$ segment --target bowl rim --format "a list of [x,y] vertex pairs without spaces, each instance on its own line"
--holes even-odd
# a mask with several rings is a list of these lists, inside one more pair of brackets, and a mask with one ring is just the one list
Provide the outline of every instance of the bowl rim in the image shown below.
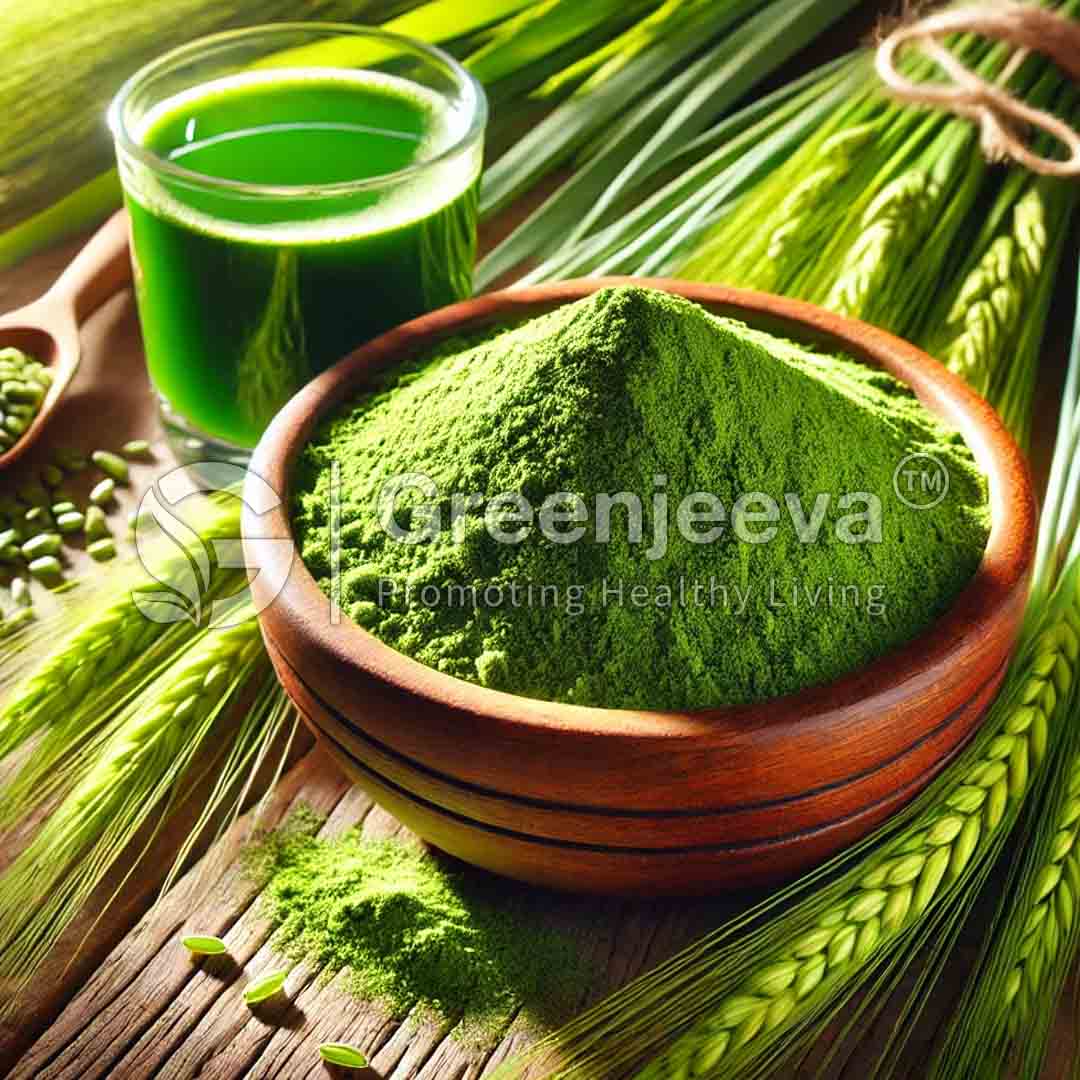
[[[259,616],[265,635],[280,618],[299,628],[310,652],[358,669],[390,689],[485,720],[495,729],[531,729],[535,734],[578,733],[586,737],[623,738],[657,747],[672,740],[693,740],[705,751],[729,745],[731,733],[753,733],[767,741],[778,710],[810,726],[879,702],[883,711],[900,696],[929,695],[944,672],[974,660],[972,642],[1006,610],[1021,611],[1033,561],[1037,511],[1027,461],[993,408],[963,381],[917,347],[881,329],[801,301],[743,289],[660,278],[600,277],[509,289],[474,297],[412,320],[363,345],[299,390],[274,418],[255,450],[248,470],[270,485],[282,501],[258,516],[244,499],[242,534],[253,592],[261,609],[268,581],[285,583]],[[340,624],[330,625],[328,600],[300,558],[277,541],[293,538],[288,516],[292,463],[322,417],[356,391],[364,376],[391,367],[445,337],[505,319],[525,318],[617,285],[635,285],[669,292],[751,323],[756,319],[790,326],[795,340],[822,345],[889,371],[912,387],[928,409],[960,430],[990,484],[991,532],[978,570],[947,611],[918,638],[837,679],[765,702],[692,711],[613,709],[550,702],[486,688],[440,672],[391,648],[341,613]]]

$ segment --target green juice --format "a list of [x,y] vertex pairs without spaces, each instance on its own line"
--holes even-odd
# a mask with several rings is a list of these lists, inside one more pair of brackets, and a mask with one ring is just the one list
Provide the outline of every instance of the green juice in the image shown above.
[[[435,94],[401,78],[365,72],[288,69],[250,72],[220,79],[167,100],[148,113],[137,140],[160,158],[191,172],[256,188],[207,185],[161,169],[128,187],[140,315],[150,375],[171,410],[202,433],[240,447],[253,446],[276,410],[312,376],[385,329],[470,294],[475,251],[478,161],[439,157],[455,141],[454,116]],[[356,184],[393,174],[393,184]]]

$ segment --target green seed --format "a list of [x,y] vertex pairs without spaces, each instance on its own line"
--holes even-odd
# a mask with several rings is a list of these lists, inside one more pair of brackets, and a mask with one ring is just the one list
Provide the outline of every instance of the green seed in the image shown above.
[[105,506],[113,500],[116,486],[115,481],[110,477],[97,483],[90,493],[89,500],[92,504],[99,506]]
[[181,940],[181,944],[190,952],[195,955],[227,955],[228,949],[224,941],[215,936],[205,935],[187,936]]
[[28,569],[32,576],[46,586],[52,588],[62,583],[62,568],[58,559],[54,556],[48,555],[36,559],[30,562]]
[[98,505],[90,505],[86,511],[84,529],[88,541],[99,540],[110,536],[106,515]]
[[15,528],[8,528],[0,533],[0,549],[12,546],[20,546],[22,539],[20,531]]
[[64,478],[64,474],[62,470],[56,466],[51,464],[43,467],[41,471],[41,477],[44,484],[49,488],[56,489],[62,484]]
[[11,592],[14,603],[20,607],[31,607],[33,604],[33,597],[28,582],[23,578],[19,577],[15,577],[11,584]]
[[15,436],[19,436],[23,434],[29,425],[26,419],[13,415],[9,415],[4,418],[3,425],[5,430],[10,434]]
[[21,501],[31,507],[48,507],[52,500],[47,490],[41,484],[31,483],[18,488],[17,495]]
[[111,538],[105,538],[92,542],[87,546],[86,551],[95,561],[102,562],[108,561],[115,557],[116,553],[115,544]]
[[77,512],[78,508],[76,504],[70,500],[66,500],[61,502],[57,502],[52,505],[51,510],[54,517],[58,518],[64,514],[72,512]]
[[129,441],[122,446],[121,451],[124,457],[131,459],[145,459],[150,457],[150,445],[147,440],[137,439]]
[[14,633],[34,619],[34,613],[32,609],[24,607],[10,613],[7,617],[0,621],[0,637],[5,637]]
[[14,381],[8,381],[0,384],[0,397],[11,403],[37,405],[43,396],[41,388],[24,382]]
[[126,484],[129,478],[129,470],[127,462],[120,456],[108,451],[100,450],[92,452],[91,459],[98,468],[117,483]]
[[72,510],[60,514],[56,520],[56,526],[61,534],[69,534],[78,532],[82,530],[84,526],[84,515],[78,511]]
[[49,526],[52,522],[52,517],[49,511],[46,507],[32,507],[27,511],[23,517],[25,524],[39,530],[44,527]]
[[243,992],[243,997],[246,1004],[252,1006],[264,1001],[278,994],[284,987],[288,972],[284,970],[279,970],[260,977],[249,983]]
[[60,553],[62,541],[59,534],[44,532],[36,535],[23,544],[21,550],[24,557],[29,561],[45,556],[54,556]]
[[324,1062],[341,1067],[355,1069],[362,1069],[367,1067],[367,1058],[358,1050],[349,1044],[337,1043],[322,1043],[318,1049],[320,1057]]
[[89,466],[86,457],[77,451],[67,448],[61,448],[54,452],[54,462],[61,468],[69,473],[76,473],[84,470]]
[[52,372],[47,368],[43,366],[39,366],[32,374],[32,378],[34,379],[46,389],[52,386],[53,380]]

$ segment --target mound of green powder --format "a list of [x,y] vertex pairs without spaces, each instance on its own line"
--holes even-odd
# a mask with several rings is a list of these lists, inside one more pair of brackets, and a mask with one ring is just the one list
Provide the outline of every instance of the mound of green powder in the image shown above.
[[245,854],[248,872],[262,884],[262,910],[275,928],[273,946],[288,958],[316,963],[327,978],[345,971],[347,988],[361,998],[379,1000],[398,1017],[415,1008],[462,1022],[463,1033],[477,1043],[492,1040],[520,1007],[532,1018],[546,1024],[566,1019],[576,1005],[589,972],[571,936],[544,921],[544,893],[522,889],[475,872],[457,871],[424,850],[395,840],[369,840],[355,829],[332,841],[313,835],[321,822],[308,810],[295,813],[282,829],[262,839]]
[[847,358],[815,353],[660,292],[619,287],[482,339],[446,345],[349,404],[323,425],[301,455],[294,479],[293,519],[303,559],[330,595],[332,477],[340,476],[340,594],[345,611],[395,649],[448,674],[520,695],[595,706],[682,709],[759,701],[833,679],[914,638],[945,611],[976,570],[990,530],[986,485],[961,437],[935,421],[902,383]]

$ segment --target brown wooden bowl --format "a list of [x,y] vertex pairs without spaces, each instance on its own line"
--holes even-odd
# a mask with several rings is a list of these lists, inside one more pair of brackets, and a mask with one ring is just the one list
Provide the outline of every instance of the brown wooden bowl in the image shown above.
[[[797,301],[739,290],[667,280],[611,278],[583,280],[485,295],[421,317],[367,344],[301,390],[276,417],[255,452],[251,468],[281,495],[283,503],[262,516],[245,507],[244,542],[249,565],[261,568],[252,582],[264,638],[285,689],[345,771],[415,832],[456,857],[515,878],[570,890],[635,894],[690,894],[762,885],[806,869],[864,835],[913,797],[966,744],[1001,682],[1020,624],[1033,556],[1036,509],[1025,459],[990,406],[928,355],[883,331]],[[462,331],[542,313],[609,285],[637,283],[679,294],[713,311],[875,364],[909,384],[929,409],[961,432],[990,481],[992,530],[980,568],[949,610],[917,640],[832,683],[763,704],[684,713],[593,709],[526,699],[451,678],[393,650],[344,616],[332,626],[329,601],[290,547],[289,498],[293,462],[322,417],[356,393],[367,377]],[[273,581],[286,585],[272,598]]]

